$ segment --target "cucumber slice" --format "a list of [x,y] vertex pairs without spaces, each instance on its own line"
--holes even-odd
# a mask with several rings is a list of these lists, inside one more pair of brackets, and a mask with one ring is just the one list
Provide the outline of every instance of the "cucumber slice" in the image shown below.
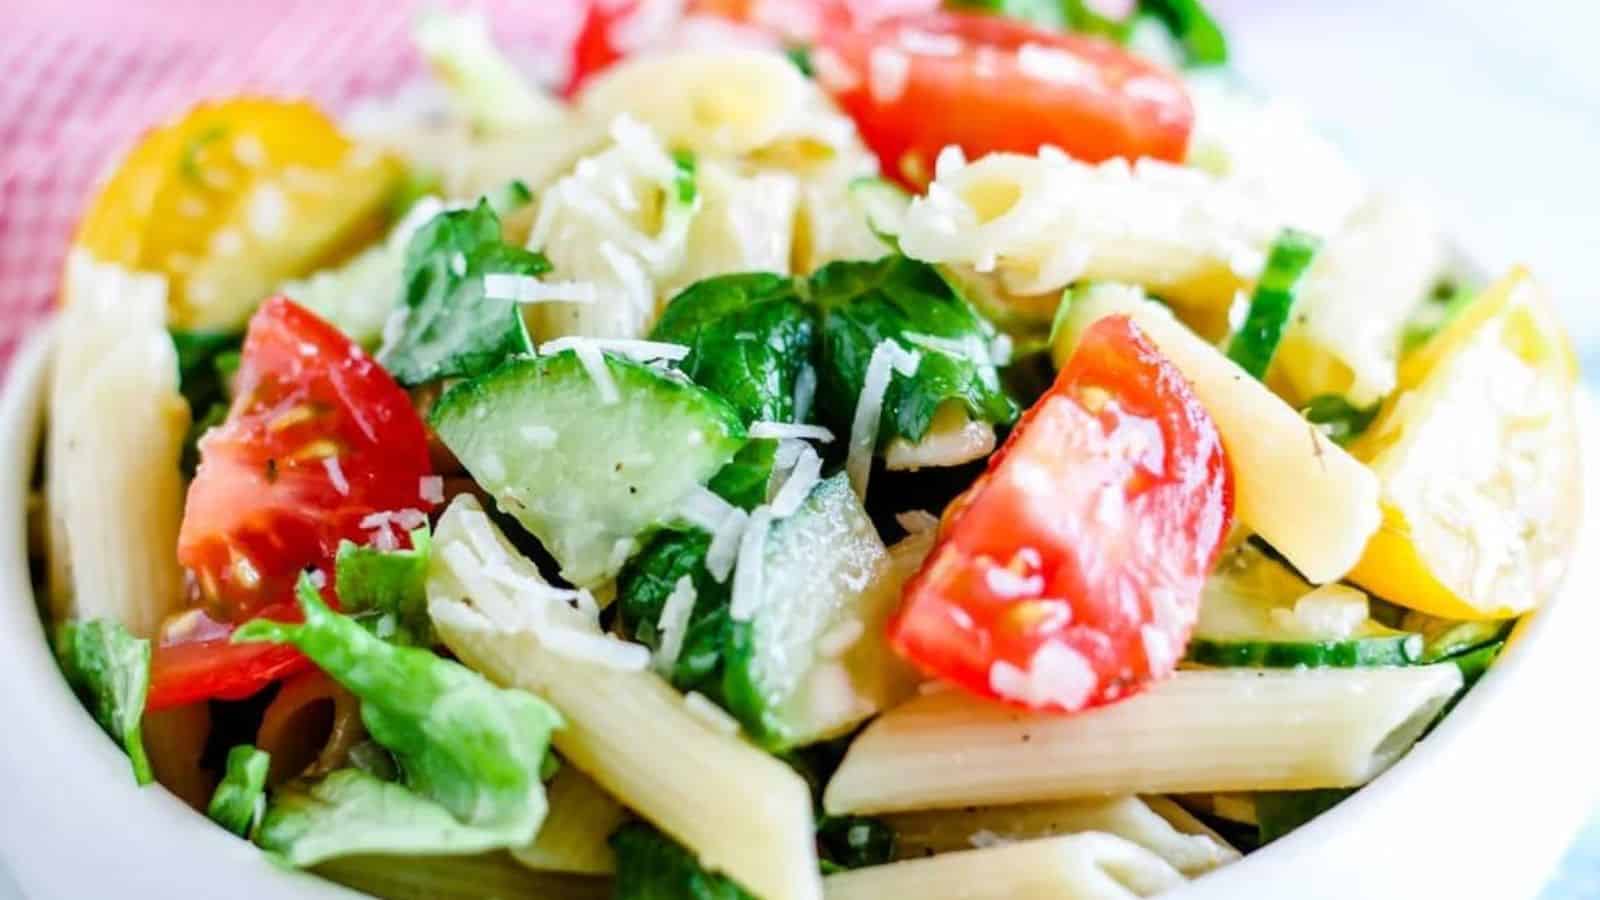
[[845,476],[841,473],[818,483],[796,513],[770,527],[763,557],[762,596],[748,620],[735,623],[726,660],[723,693],[729,707],[756,741],[775,752],[841,735],[880,709],[906,697],[915,681],[889,650],[884,639],[884,623],[899,598],[899,581],[892,573],[888,553]]
[[1288,324],[1300,282],[1320,247],[1320,240],[1312,235],[1292,229],[1286,229],[1278,235],[1271,248],[1268,259],[1251,298],[1245,320],[1228,344],[1227,356],[1256,378],[1264,377]]
[[1460,656],[1481,647],[1503,641],[1513,626],[1515,620],[1487,620],[1467,621],[1446,619],[1415,611],[1407,611],[1400,621],[1400,628],[1419,633],[1425,642],[1421,659],[1422,663],[1432,663]]
[[891,249],[898,250],[898,237],[903,231],[906,213],[911,201],[911,195],[897,185],[881,178],[868,176],[854,179],[849,184],[849,193],[852,202],[865,219],[870,230]]
[[574,350],[549,356],[519,359],[449,390],[430,413],[430,423],[441,439],[498,505],[537,537],[559,564],[562,576],[577,586],[591,586],[615,576],[642,536],[673,518],[687,494],[717,473],[743,445],[745,434],[737,415],[724,401],[676,376],[623,358],[603,354],[603,365],[616,389],[616,400],[609,403]]
[[1316,590],[1285,565],[1247,542],[1233,552],[1207,582],[1196,628],[1186,658],[1195,664],[1231,667],[1354,667],[1408,665],[1420,661],[1424,649],[1421,634],[1384,627],[1369,616],[1365,594],[1343,585],[1328,585]]

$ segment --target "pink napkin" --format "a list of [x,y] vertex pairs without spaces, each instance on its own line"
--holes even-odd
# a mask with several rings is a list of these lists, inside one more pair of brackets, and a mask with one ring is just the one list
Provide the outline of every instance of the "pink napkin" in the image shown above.
[[[415,0],[252,0],[233,4],[204,0],[39,0],[8,4],[0,30],[0,373],[21,337],[52,308],[67,243],[98,179],[140,133],[198,100],[247,90],[278,95],[308,95],[336,113],[360,98],[393,90],[418,73],[420,62],[407,36],[418,4]],[[516,57],[531,59],[565,51],[578,26],[585,0],[479,0],[471,6],[488,14],[498,42]]]

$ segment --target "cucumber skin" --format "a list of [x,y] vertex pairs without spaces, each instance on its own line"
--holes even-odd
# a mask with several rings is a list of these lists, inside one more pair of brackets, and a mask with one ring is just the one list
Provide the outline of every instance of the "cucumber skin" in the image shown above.
[[1301,282],[1320,247],[1320,240],[1313,235],[1286,228],[1274,241],[1267,262],[1250,301],[1245,321],[1229,343],[1226,355],[1257,379],[1264,377],[1288,324]]
[[1218,667],[1307,668],[1341,668],[1417,665],[1422,655],[1422,638],[1414,633],[1389,635],[1318,641],[1230,641],[1196,638],[1191,641],[1186,658],[1189,662]]
[[[517,439],[518,418],[504,414],[506,406],[547,385],[557,392],[577,383],[592,391],[592,381],[572,350],[548,356],[515,358],[488,373],[456,385],[445,392],[428,416],[428,424],[471,472],[472,444],[483,440],[475,431],[502,428],[504,435],[493,438],[503,462],[509,465],[530,453]],[[592,407],[597,418],[648,401],[660,407],[659,422],[694,416],[701,421],[702,450],[707,470],[696,482],[704,484],[746,444],[746,431],[736,412],[724,400],[678,376],[668,376],[644,364],[605,353],[604,360],[623,397],[617,405],[605,406],[595,397]],[[562,559],[560,534],[539,533],[569,527],[571,523],[530,522],[520,503],[483,484],[499,505],[520,522],[556,559],[566,577],[581,585],[597,583],[616,572],[598,571],[595,559],[583,559],[578,573],[567,574],[573,560]],[[587,512],[591,520],[630,506],[636,511],[652,491],[606,497],[602,492],[576,491],[591,503]],[[596,459],[569,460],[562,482],[519,485],[523,490],[571,494],[583,480],[594,481],[595,472],[578,471]],[[664,441],[660,426],[647,434],[612,435],[606,440],[588,440],[589,449],[606,453],[623,441],[636,440],[655,446]],[[632,533],[624,536],[642,540],[666,523],[676,510],[657,502],[662,507],[653,521],[627,523]],[[690,454],[682,451],[673,458],[685,466]],[[639,392],[649,392],[649,401],[638,398]],[[561,452],[550,449],[537,451],[540,455]]]

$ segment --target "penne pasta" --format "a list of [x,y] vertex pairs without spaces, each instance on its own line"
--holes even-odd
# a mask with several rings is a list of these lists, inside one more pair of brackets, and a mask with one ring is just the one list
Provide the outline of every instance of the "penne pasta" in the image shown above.
[[1196,876],[1238,859],[1239,853],[1172,803],[1170,808],[1186,816],[1192,830],[1184,831],[1137,795],[1016,805],[900,813],[883,818],[896,834],[896,852],[899,859],[913,859],[985,846],[998,842],[1009,843],[1090,832],[1109,833],[1144,848],[1187,876]]
[[360,704],[356,697],[321,671],[311,671],[287,681],[268,705],[256,734],[255,745],[270,756],[269,783],[277,784],[302,774],[325,774],[344,766],[351,748],[365,740],[367,733],[360,716]]
[[[526,689],[551,702],[567,719],[551,740],[566,761],[588,775],[606,791],[696,853],[707,868],[723,873],[766,900],[813,900],[820,895],[811,797],[804,780],[787,766],[702,719],[683,697],[655,673],[597,656],[591,662],[575,657],[569,648],[582,614],[559,602],[542,614],[565,620],[554,626],[547,620],[531,627],[507,622],[506,597],[473,597],[487,589],[482,578],[456,570],[448,563],[453,532],[464,532],[467,544],[493,543],[497,547],[475,547],[483,572],[504,572],[494,577],[538,579],[537,572],[484,519],[473,525],[475,511],[470,499],[458,499],[439,526],[435,570],[428,581],[430,613],[441,639],[463,662],[499,684]],[[513,595],[512,603],[532,605],[532,595]],[[607,643],[590,622],[590,637]]]
[[1037,308],[1037,315],[1048,322],[1062,288],[1078,281],[1115,281],[1140,285],[1208,321],[1219,321],[1238,291],[1258,275],[1279,223],[1207,174],[1146,159],[1130,167],[1123,159],[1090,166],[1054,152],[1032,156],[1004,153],[945,169],[925,195],[912,201],[899,242],[906,255],[950,266],[970,274],[990,274],[1000,293],[1017,299],[1006,304]]
[[51,427],[48,450],[49,561],[51,608],[55,620],[108,618],[123,623],[136,637],[153,638],[163,618],[181,606],[184,580],[175,556],[184,490],[178,463],[190,418],[186,402],[178,392],[178,359],[165,327],[166,286],[158,276],[130,273],[114,265],[99,263],[81,248],[71,254],[65,291],[68,301],[60,326],[49,412]]
[[883,900],[887,898],[915,898],[919,900],[1128,900],[1152,896],[1184,884],[1183,876],[1149,851],[1109,834],[1085,833],[945,854],[921,860],[903,861],[830,876],[826,881],[826,900]]
[[827,789],[823,803],[830,814],[873,813],[1100,796],[1104,794],[1281,790],[1362,785],[1380,773],[1409,748],[1462,685],[1459,670],[1452,664],[1399,668],[1285,670],[1185,670],[1128,700],[1067,717],[1022,712],[951,691],[921,696],[879,718],[856,740]]
[[1054,350],[1059,365],[1069,356],[1079,334],[1103,316],[1127,314],[1189,380],[1197,398],[1214,419],[1234,469],[1235,514],[1284,556],[1311,582],[1319,584],[1339,579],[1353,568],[1380,522],[1377,477],[1258,381],[1176,320],[1163,306],[1144,300],[1137,291],[1104,286],[1073,298]]
[[1322,394],[1340,394],[1360,407],[1375,403],[1395,388],[1397,355],[1403,326],[1437,278],[1444,265],[1444,245],[1433,221],[1419,210],[1393,199],[1377,198],[1368,202],[1318,251],[1306,273],[1290,325],[1276,353],[1268,380],[1302,402]]
[[202,812],[210,800],[217,780],[216,775],[201,765],[210,733],[211,719],[209,704],[197,703],[146,714],[142,720],[142,739],[156,780],[192,808]]
[[510,851],[514,859],[529,869],[590,875],[607,875],[615,870],[615,856],[607,840],[629,817],[627,810],[579,769],[565,764],[545,787],[549,811],[533,844]]

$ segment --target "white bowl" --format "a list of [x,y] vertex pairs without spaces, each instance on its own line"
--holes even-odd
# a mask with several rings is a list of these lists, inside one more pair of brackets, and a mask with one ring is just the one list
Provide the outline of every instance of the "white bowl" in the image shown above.
[[[1525,625],[1518,641],[1434,733],[1367,789],[1275,844],[1168,896],[1176,900],[1294,900],[1444,897],[1510,899],[1535,895],[1594,802],[1600,771],[1594,762],[1593,660],[1600,628],[1596,605],[1585,595],[1600,571],[1600,542],[1596,538],[1596,477],[1585,478],[1585,523],[1572,569],[1560,596]],[[105,897],[353,898],[359,895],[314,877],[277,868],[251,845],[217,828],[159,787],[137,788],[123,754],[108,740],[65,685],[54,663],[34,600],[27,563],[26,502],[41,429],[50,341],[48,333],[38,336],[15,361],[0,406],[0,686],[0,860],[30,900]],[[1585,438],[1592,434],[1592,415],[1585,405]]]

